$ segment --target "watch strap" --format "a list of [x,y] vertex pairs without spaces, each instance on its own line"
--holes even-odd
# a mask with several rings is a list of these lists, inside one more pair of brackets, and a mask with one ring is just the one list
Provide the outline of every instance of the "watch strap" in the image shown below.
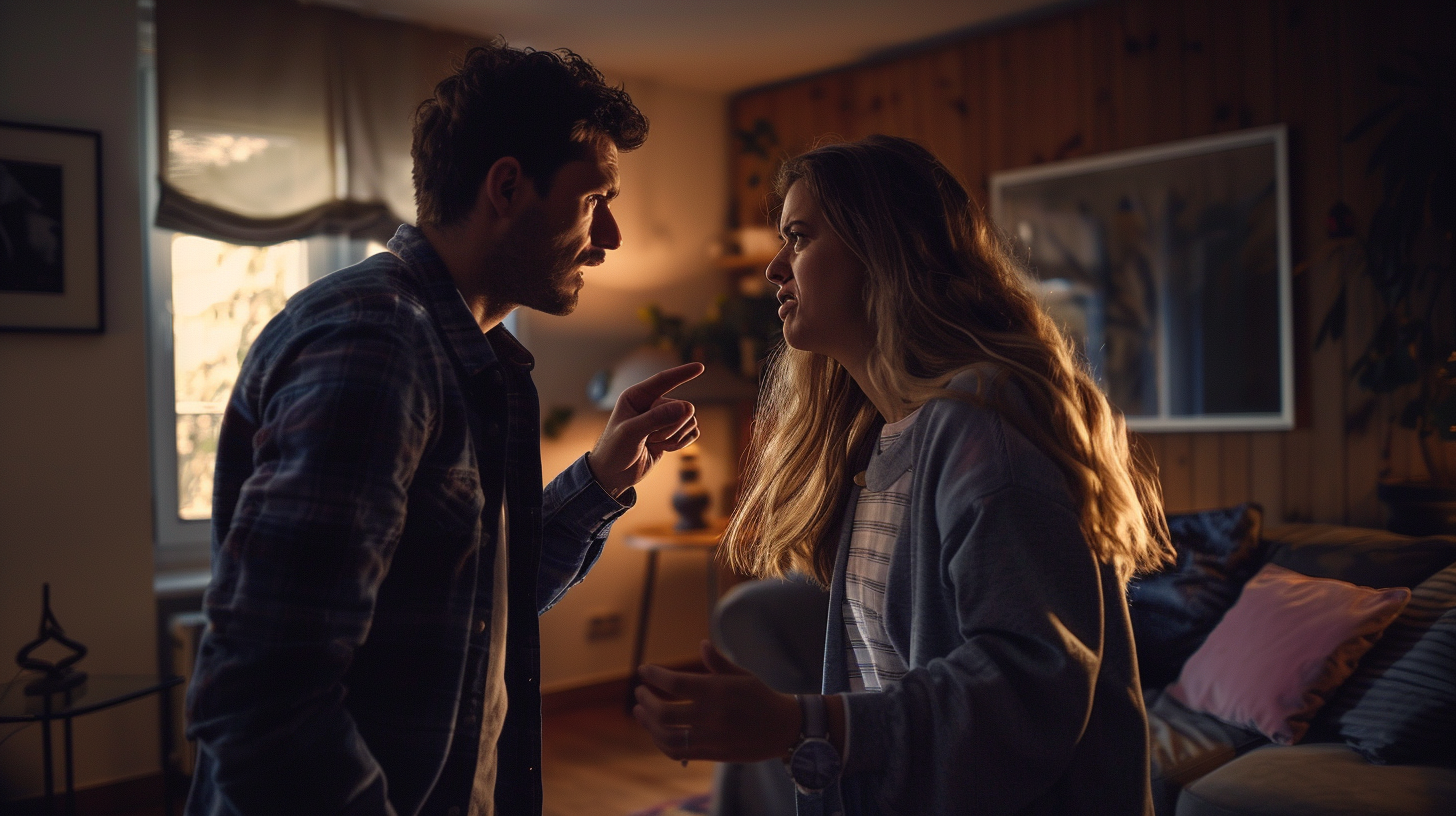
[[802,721],[800,739],[816,738],[826,739],[828,735],[828,727],[827,708],[824,697],[818,694],[797,694],[795,697],[801,709]]

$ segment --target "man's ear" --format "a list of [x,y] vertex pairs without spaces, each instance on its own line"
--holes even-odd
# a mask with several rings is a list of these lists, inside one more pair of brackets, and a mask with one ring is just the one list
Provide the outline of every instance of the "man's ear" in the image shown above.
[[504,217],[520,206],[521,196],[529,182],[519,161],[515,157],[507,156],[495,161],[490,167],[482,184],[476,206],[487,205],[496,217]]

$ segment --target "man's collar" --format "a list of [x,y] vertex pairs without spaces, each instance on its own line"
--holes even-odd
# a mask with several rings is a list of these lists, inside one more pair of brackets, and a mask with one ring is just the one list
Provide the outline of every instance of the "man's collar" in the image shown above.
[[420,283],[429,310],[468,377],[500,363],[516,366],[529,370],[534,366],[534,358],[502,325],[483,333],[440,257],[419,229],[406,224],[400,226],[388,245],[388,249],[402,259]]

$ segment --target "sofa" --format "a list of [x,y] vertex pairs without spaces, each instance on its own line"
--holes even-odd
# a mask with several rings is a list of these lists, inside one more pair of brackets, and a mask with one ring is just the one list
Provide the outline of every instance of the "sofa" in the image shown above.
[[[1326,524],[1286,524],[1263,529],[1260,508],[1253,504],[1168,517],[1179,562],[1157,574],[1134,580],[1128,591],[1149,723],[1154,801],[1157,816],[1401,814],[1456,814],[1456,536],[1409,537],[1378,530]],[[1410,593],[1396,591],[1398,614],[1359,637],[1353,652],[1327,657],[1323,666],[1303,655],[1305,688],[1286,694],[1280,715],[1299,721],[1294,734],[1230,716],[1229,701],[1206,693],[1191,706],[1182,692],[1206,647],[1219,637],[1246,653],[1270,641],[1257,627],[1229,628],[1249,601],[1251,580],[1280,570],[1360,587],[1411,587]],[[1265,694],[1278,682],[1270,672],[1239,678],[1241,654],[1226,649],[1203,671],[1245,686],[1224,696]],[[1264,608],[1264,629],[1276,633],[1293,627],[1298,606]]]
[[[1372,529],[1320,524],[1288,524],[1265,528],[1258,505],[1248,505],[1168,516],[1178,563],[1130,583],[1128,595],[1149,722],[1154,805],[1157,816],[1226,816],[1378,814],[1456,814],[1456,536],[1409,537]],[[713,637],[723,652],[783,692],[814,691],[822,649],[825,594],[803,580],[742,583],[720,601],[713,622]],[[723,764],[714,783],[713,812],[720,816],[793,814],[792,787],[777,760],[749,765]]]

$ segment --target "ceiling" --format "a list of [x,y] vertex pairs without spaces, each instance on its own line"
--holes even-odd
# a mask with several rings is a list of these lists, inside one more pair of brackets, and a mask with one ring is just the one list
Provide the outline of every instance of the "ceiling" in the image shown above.
[[903,45],[1052,6],[1067,5],[1067,0],[718,0],[338,0],[312,0],[320,4],[471,33],[504,36],[510,44],[545,49],[568,47],[588,58],[601,69],[616,76],[648,79],[688,88],[715,91],[734,91],[851,63]]

